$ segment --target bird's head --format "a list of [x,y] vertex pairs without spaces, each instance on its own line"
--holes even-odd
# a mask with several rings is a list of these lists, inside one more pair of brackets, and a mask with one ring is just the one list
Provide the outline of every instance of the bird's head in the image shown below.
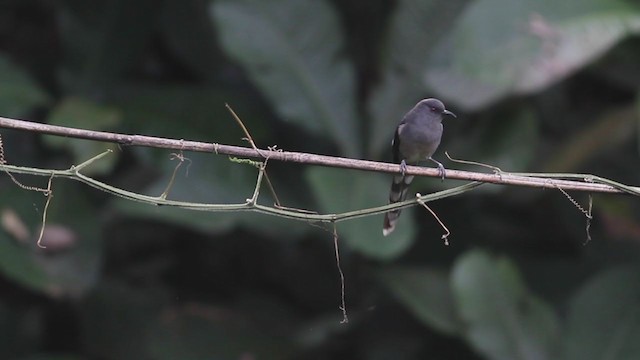
[[420,101],[419,105],[424,108],[428,111],[440,115],[450,115],[454,117],[458,117],[454,113],[446,109],[444,105],[440,100],[433,98],[428,98]]

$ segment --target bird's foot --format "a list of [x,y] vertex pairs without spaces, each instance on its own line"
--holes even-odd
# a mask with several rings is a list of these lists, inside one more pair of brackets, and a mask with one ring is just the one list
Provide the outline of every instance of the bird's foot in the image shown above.
[[407,170],[407,165],[404,159],[403,159],[400,164],[400,167],[403,178],[404,177]]
[[441,181],[444,181],[446,173],[446,171],[444,167],[441,163],[438,163],[438,173],[441,178]]
[[444,181],[446,173],[446,171],[442,163],[439,162],[431,157],[430,157],[427,159],[437,164],[438,171],[438,175],[440,176],[442,181]]

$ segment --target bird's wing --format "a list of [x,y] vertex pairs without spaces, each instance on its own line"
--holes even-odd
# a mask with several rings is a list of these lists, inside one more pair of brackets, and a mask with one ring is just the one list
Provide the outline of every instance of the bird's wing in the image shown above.
[[400,153],[400,148],[399,150],[400,142],[400,133],[404,127],[405,125],[404,121],[397,126],[394,136],[394,138],[392,141],[392,151],[393,161],[396,163],[400,163],[402,159],[402,155]]

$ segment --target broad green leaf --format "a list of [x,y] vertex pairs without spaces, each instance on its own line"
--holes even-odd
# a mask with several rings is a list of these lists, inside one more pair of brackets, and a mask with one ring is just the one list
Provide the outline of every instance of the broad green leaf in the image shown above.
[[[342,169],[314,167],[308,170],[306,175],[321,210],[325,213],[338,213],[363,209],[387,204],[389,187],[391,182],[391,177],[380,174],[370,174]],[[410,210],[405,209],[396,229],[390,236],[384,238],[382,231],[383,215],[369,216],[338,222],[337,227],[339,238],[344,239],[349,247],[369,257],[384,260],[390,260],[402,254],[412,243],[415,233],[415,227],[409,214]]]
[[[81,98],[70,97],[65,99],[53,109],[48,119],[49,124],[54,125],[100,131],[109,131],[117,127],[121,120],[121,113],[115,108],[106,106]],[[116,150],[118,146],[112,143],[63,137],[50,136],[43,139],[49,146],[57,148],[67,148],[72,152],[74,164],[78,164],[109,149]],[[117,160],[117,156],[108,156],[84,169],[83,173],[87,175],[104,175],[111,171]]]
[[505,171],[526,171],[534,159],[535,152],[539,144],[539,122],[533,111],[526,108],[521,108],[514,112],[499,112],[494,116],[483,123],[483,127],[473,136],[461,139],[453,137],[452,144],[443,145],[457,150],[452,155],[458,158],[462,157],[501,168]]
[[434,96],[425,87],[422,77],[423,70],[426,62],[439,40],[449,31],[460,12],[469,1],[428,0],[404,0],[397,3],[395,12],[392,16],[383,47],[387,56],[383,59],[382,72],[382,79],[371,95],[367,104],[372,120],[368,123],[370,127],[369,150],[370,156],[374,156],[390,143],[395,127],[405,113],[411,109],[421,98]]
[[[640,10],[629,13],[613,11],[604,13],[590,14],[585,16],[573,18],[558,22],[558,30],[561,40],[543,40],[541,52],[519,75],[515,84],[515,93],[526,94],[541,90],[586,66],[603,55],[624,38],[640,32]],[[550,55],[545,52],[545,46],[556,46],[559,48]],[[531,26],[538,20],[533,17]],[[559,41],[561,45],[555,45],[553,41]]]
[[[4,210],[13,212],[17,220],[23,223],[27,231],[25,238],[16,238],[15,234],[4,228],[0,230],[0,269],[4,275],[21,285],[53,297],[68,296],[80,296],[90,289],[97,280],[101,264],[102,246],[97,216],[93,206],[78,188],[84,186],[76,182],[63,179],[55,179],[52,184],[53,196],[47,211],[47,223],[44,231],[43,244],[50,244],[45,250],[35,246],[41,226],[44,207],[46,199],[40,192],[20,190],[8,185],[0,195]],[[34,186],[46,187],[46,178],[21,178],[24,182]],[[56,240],[63,241],[67,244],[61,248],[52,242]]]
[[[32,254],[33,248],[21,243],[10,235],[5,228],[0,233],[0,271],[6,277],[26,287],[36,291],[42,291],[47,287],[48,281],[45,271],[32,260]],[[3,197],[4,206],[2,210],[4,217],[8,211],[12,212],[16,209],[8,205],[11,203]],[[32,236],[25,240],[33,241]],[[13,199],[20,201],[17,197]]]
[[153,136],[161,136],[173,138],[248,146],[242,139],[245,135],[225,106],[227,102],[240,117],[259,147],[265,147],[271,144],[264,144],[263,139],[268,138],[272,131],[270,118],[264,115],[267,110],[250,102],[243,94],[229,90],[213,87],[178,85],[166,85],[139,82],[121,84],[119,91],[111,95],[107,102],[120,110],[123,117],[122,125],[126,125],[125,132]]
[[[264,125],[270,121],[257,107],[235,93],[212,87],[186,86],[158,86],[142,83],[126,83],[118,93],[112,95],[108,101],[122,112],[123,124],[127,126],[125,132],[131,133],[248,146],[241,140],[245,135],[225,107],[225,101],[231,105],[247,127],[258,145],[265,148],[264,139],[270,137],[271,128]],[[174,185],[169,194],[168,199],[223,204],[244,202],[253,193],[258,170],[250,166],[233,163],[222,155],[184,152],[186,159],[177,172]],[[304,226],[291,221],[248,212],[223,213],[217,212],[202,212],[166,207],[158,207],[121,199],[114,199],[115,207],[127,214],[144,218],[157,219],[186,226],[191,226],[204,231],[227,231],[236,226],[245,226],[249,229],[275,234],[279,237],[288,238],[302,231]],[[165,190],[178,163],[177,159],[171,160],[174,150],[162,150],[136,147],[123,150],[133,151],[146,166],[142,173],[131,173],[132,179],[142,175],[150,184],[142,189],[128,189],[152,196],[159,196]],[[292,197],[287,188],[280,185],[274,176],[276,190],[284,205],[294,207],[300,205],[290,201]],[[262,190],[261,203],[272,204],[266,185]]]
[[356,156],[360,154],[362,141],[358,127],[358,119],[356,114],[354,72],[351,63],[344,58],[344,47],[340,24],[337,15],[326,1],[303,2],[295,0],[281,0],[266,2],[256,0],[236,1],[238,2],[218,1],[212,5],[212,14],[218,28],[222,45],[225,51],[245,68],[251,78],[284,120],[295,122],[312,132],[330,136],[338,145],[342,153],[347,156]]
[[550,307],[527,290],[514,264],[505,257],[494,257],[481,251],[471,251],[460,258],[456,263],[451,275],[452,287],[459,314],[466,325],[466,338],[477,351],[490,359],[501,360],[513,359],[534,360],[552,359],[558,339],[559,332],[556,316]]
[[7,117],[20,117],[35,107],[45,105],[50,102],[50,98],[30,77],[25,71],[15,64],[11,62],[5,57],[0,55],[0,116]]
[[469,6],[457,25],[445,41],[441,42],[426,72],[426,81],[442,98],[454,100],[459,106],[472,110],[484,107],[509,94],[526,94],[536,92],[567,77],[596,59],[625,37],[640,30],[640,12],[613,0],[572,0],[560,2],[549,0],[480,0]]
[[444,272],[426,268],[390,268],[379,271],[379,276],[384,283],[403,305],[407,307],[423,323],[443,333],[451,335],[458,334],[461,330],[461,324],[456,314],[455,304],[450,287],[449,276]]
[[636,266],[623,266],[599,273],[583,287],[570,302],[566,330],[563,334],[563,355],[560,359],[571,360],[587,360],[606,359],[611,360],[634,359],[640,358],[640,291],[640,269]]

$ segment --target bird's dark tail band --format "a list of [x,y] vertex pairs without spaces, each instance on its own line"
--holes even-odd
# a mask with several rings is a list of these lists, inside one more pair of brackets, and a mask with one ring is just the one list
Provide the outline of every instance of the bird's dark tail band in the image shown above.
[[[393,179],[389,196],[389,203],[395,203],[400,202],[406,199],[406,195],[410,184],[414,177],[412,176],[408,176],[396,175]],[[390,234],[394,230],[399,217],[401,213],[400,209],[390,211],[385,214],[383,228],[383,235],[386,236]]]

